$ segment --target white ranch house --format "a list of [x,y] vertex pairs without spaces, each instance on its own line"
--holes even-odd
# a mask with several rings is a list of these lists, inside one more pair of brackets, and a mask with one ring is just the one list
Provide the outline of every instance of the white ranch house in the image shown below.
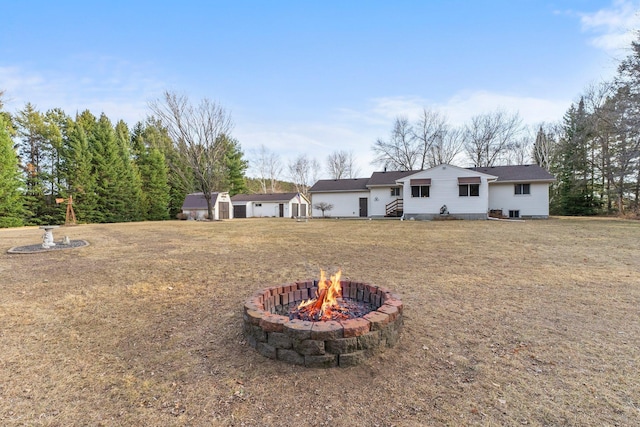
[[233,205],[234,217],[239,218],[264,217],[282,217],[291,218],[306,217],[310,215],[310,202],[303,194],[297,193],[273,193],[269,194],[237,194],[230,198]]
[[[332,210],[324,212],[327,217],[400,217],[425,220],[446,217],[465,219],[486,219],[489,214],[512,218],[547,218],[549,214],[549,185],[556,179],[539,165],[529,165],[464,168],[443,164],[423,171],[396,171],[374,172],[370,178],[323,180],[316,182],[310,190],[312,207],[322,202],[333,205]],[[313,208],[313,217],[322,216],[322,210]]]
[[[202,220],[207,219],[208,212],[206,199],[203,192],[191,193],[186,196],[182,208],[182,213],[186,215],[190,219]],[[212,192],[211,197],[214,220],[230,219],[233,218],[233,211],[231,208],[231,200],[229,194],[226,192]]]

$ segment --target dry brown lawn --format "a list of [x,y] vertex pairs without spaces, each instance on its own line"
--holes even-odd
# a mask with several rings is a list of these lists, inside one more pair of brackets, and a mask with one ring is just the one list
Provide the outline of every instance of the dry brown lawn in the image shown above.
[[[356,426],[532,425],[537,426],[640,426],[640,222],[603,219],[560,219],[526,222],[468,221],[429,222],[314,220],[306,223],[285,219],[236,220],[220,222],[166,222],[76,226],[55,230],[55,238],[87,239],[89,247],[29,255],[6,254],[10,247],[38,243],[42,232],[35,227],[0,230],[0,420],[2,426]],[[264,358],[246,344],[242,334],[243,301],[257,289],[318,276],[319,269],[342,269],[345,277],[385,286],[401,294],[405,305],[405,326],[398,345],[354,368],[310,369]]]

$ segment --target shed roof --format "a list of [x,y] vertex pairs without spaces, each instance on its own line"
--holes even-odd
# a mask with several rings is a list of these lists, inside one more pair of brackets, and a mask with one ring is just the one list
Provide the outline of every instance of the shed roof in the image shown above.
[[486,167],[473,167],[468,169],[496,176],[499,178],[494,182],[516,182],[529,181],[550,182],[555,181],[555,177],[543,168],[535,164],[529,165],[498,166]]
[[[293,192],[288,193],[280,193],[258,194],[237,194],[231,197],[231,202],[288,202],[297,196],[300,193]],[[302,199],[305,196],[300,195]]]
[[[182,210],[197,209],[207,209],[207,203],[203,192],[193,193],[187,195],[182,206]],[[219,192],[211,192],[211,202],[213,206],[217,199]]]

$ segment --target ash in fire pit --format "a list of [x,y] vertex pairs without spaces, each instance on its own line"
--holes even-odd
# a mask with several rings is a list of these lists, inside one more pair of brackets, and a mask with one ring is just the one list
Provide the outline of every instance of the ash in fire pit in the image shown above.
[[244,330],[248,343],[264,356],[310,367],[355,366],[372,355],[394,345],[398,340],[403,324],[402,313],[403,305],[399,297],[386,288],[360,282],[340,280],[340,272],[327,280],[323,271],[320,280],[311,280],[267,288],[259,291],[246,301],[244,308]]

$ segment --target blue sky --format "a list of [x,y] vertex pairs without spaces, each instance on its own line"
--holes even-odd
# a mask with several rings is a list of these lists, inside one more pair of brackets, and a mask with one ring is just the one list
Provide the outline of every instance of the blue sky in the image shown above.
[[558,120],[588,84],[611,77],[639,27],[640,0],[380,1],[375,0],[271,1],[121,1],[99,2],[4,0],[1,6],[3,18],[0,28],[0,88],[5,90],[6,109],[15,112],[29,101],[42,111],[59,106],[69,115],[87,109],[98,115],[103,111],[114,121],[121,119],[132,125],[149,115],[148,102],[160,97],[165,89],[187,94],[194,103],[205,97],[218,102],[230,110],[235,123],[234,133],[249,158],[261,144],[280,155],[284,162],[303,153],[323,163],[329,153],[343,149],[355,153],[363,177],[373,171],[371,146],[378,137],[386,138],[397,115],[415,117],[424,107],[444,113],[452,124],[462,124],[474,115],[502,109],[518,113],[527,124]]

